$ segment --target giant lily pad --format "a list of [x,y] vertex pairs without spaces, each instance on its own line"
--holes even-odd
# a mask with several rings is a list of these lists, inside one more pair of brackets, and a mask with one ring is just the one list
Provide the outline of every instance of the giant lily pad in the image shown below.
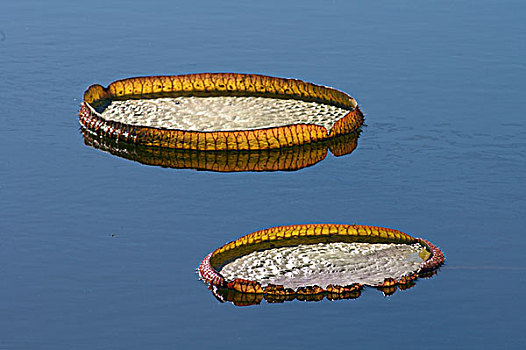
[[413,285],[416,278],[432,275],[444,261],[444,256],[438,248],[427,240],[413,237],[400,231],[375,226],[324,224],[282,226],[254,232],[222,246],[206,256],[199,268],[200,277],[211,286],[216,295],[226,295],[239,300],[259,300],[263,298],[238,296],[240,294],[259,294],[270,300],[293,299],[322,299],[325,295],[330,299],[357,297],[363,286],[375,287],[387,294],[393,293],[397,288],[406,289]]
[[106,88],[98,84],[90,86],[85,93],[79,116],[81,125],[91,133],[130,143],[179,149],[208,151],[213,150],[251,150],[274,149],[323,141],[357,130],[363,124],[363,116],[354,98],[345,93],[332,88],[296,80],[249,74],[219,73],[205,73],[173,76],[155,76],[124,79],[112,83]]

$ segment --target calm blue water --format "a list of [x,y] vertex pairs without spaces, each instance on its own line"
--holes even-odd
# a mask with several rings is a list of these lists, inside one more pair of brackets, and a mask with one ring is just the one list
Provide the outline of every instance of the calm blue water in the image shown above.
[[[526,122],[523,102],[526,84],[526,3],[519,1],[397,1],[353,1],[181,2],[167,1],[129,2],[2,1],[0,10],[0,349],[42,349],[247,348],[321,348],[338,345],[407,348],[523,348],[526,344],[526,265],[524,261],[526,216]],[[176,74],[205,71],[248,72],[298,78],[335,87],[354,95],[365,112],[367,125],[353,154],[338,158],[331,156],[316,165],[296,172],[252,173],[220,173],[152,167],[116,157],[84,145],[76,114],[86,86],[137,75]],[[448,264],[432,279],[419,281],[416,287],[389,297],[369,288],[359,299],[335,302],[268,304],[243,308],[217,302],[197,277],[194,269],[210,250],[243,234],[270,226],[311,222],[361,223],[392,227],[436,242],[446,254]]]

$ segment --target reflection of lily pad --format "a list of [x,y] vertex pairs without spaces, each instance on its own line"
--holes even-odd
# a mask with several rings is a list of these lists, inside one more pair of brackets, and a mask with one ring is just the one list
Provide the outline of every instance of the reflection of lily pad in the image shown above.
[[328,149],[336,156],[341,156],[351,153],[357,146],[359,131],[337,137],[326,141],[270,150],[234,151],[203,151],[172,149],[139,145],[115,141],[109,138],[101,137],[83,129],[84,140],[85,144],[120,157],[144,164],[165,167],[203,170],[225,172],[250,171],[292,171],[311,166],[325,159]]
[[361,296],[362,288],[360,285],[351,290],[343,292],[327,292],[316,294],[300,294],[294,293],[288,294],[280,293],[252,294],[240,292],[233,289],[212,286],[210,289],[213,295],[221,302],[230,302],[237,306],[243,306],[258,305],[264,300],[268,303],[282,303],[295,300],[312,302],[315,301],[320,301],[326,298],[328,300],[332,301],[336,300],[355,299]]
[[[219,287],[212,285],[209,288],[213,295],[221,302],[230,302],[237,306],[247,306],[260,304],[263,300],[269,303],[282,303],[295,300],[311,302],[320,301],[326,299],[330,301],[355,299],[360,297],[363,289],[363,285],[355,285],[350,288],[341,288],[336,289],[333,287],[330,289],[318,294],[293,293],[273,293],[257,294],[240,292],[236,290],[224,287]],[[398,289],[404,291],[414,287],[416,284],[414,280],[407,283],[389,286],[376,287],[385,295],[393,295]],[[438,270],[434,270],[418,274],[418,278],[431,278]]]
[[260,294],[272,301],[295,299],[305,300],[354,298],[358,296],[363,285],[375,287],[387,294],[392,294],[397,288],[406,289],[412,287],[417,278],[432,275],[444,261],[443,253],[431,243],[423,239],[414,238],[400,231],[380,227],[356,225],[314,224],[277,227],[257,232],[244,236],[217,249],[204,259],[199,268],[199,275],[210,285],[216,296],[223,299],[242,303],[248,299],[226,290],[233,290],[239,293]]
[[164,76],[133,78],[113,82],[106,88],[99,85],[91,85],[85,93],[79,116],[82,126],[89,131],[114,139],[142,145],[191,150],[250,150],[273,149],[322,141],[357,130],[363,124],[363,115],[352,97],[338,90],[293,79],[277,78],[259,75],[224,73],[208,73],[174,76]]

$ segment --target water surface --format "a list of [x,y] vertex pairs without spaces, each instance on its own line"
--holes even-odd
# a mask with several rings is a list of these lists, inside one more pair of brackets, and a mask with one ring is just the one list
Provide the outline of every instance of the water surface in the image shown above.
[[[0,310],[0,349],[108,348],[284,348],[337,346],[412,347],[441,348],[524,348],[526,267],[525,262],[526,156],[524,102],[526,37],[525,4],[520,1],[411,2],[330,1],[206,2],[199,4],[172,1],[126,2],[3,1],[0,10]],[[117,79],[133,76],[217,71],[254,73],[297,78],[335,87],[354,96],[366,114],[366,125],[354,152],[341,158],[328,155],[324,161],[295,172],[251,172],[225,173],[156,167],[113,156],[83,144],[77,115],[83,91],[93,82],[105,85]],[[272,226],[308,222],[362,223],[395,228],[437,244],[446,253],[447,265],[432,279],[419,281],[416,287],[387,297],[374,290],[366,290],[358,300],[265,304],[243,308],[217,302],[194,273],[201,259],[213,249],[248,232]]]

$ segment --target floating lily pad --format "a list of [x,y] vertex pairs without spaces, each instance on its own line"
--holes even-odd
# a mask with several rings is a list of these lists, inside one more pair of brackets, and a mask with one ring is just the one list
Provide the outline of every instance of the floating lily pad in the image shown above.
[[332,88],[296,80],[258,75],[226,73],[205,73],[174,76],[156,76],[124,79],[111,83],[106,89],[100,85],[91,85],[85,93],[79,116],[83,128],[95,134],[134,144],[191,150],[253,150],[274,149],[323,141],[355,131],[363,124],[363,116],[355,99],[345,93]]
[[313,224],[276,227],[248,234],[215,250],[204,259],[199,268],[200,277],[211,286],[216,296],[239,301],[251,299],[235,293],[260,294],[270,301],[282,301],[288,299],[322,300],[326,295],[328,299],[357,298],[363,286],[375,287],[387,294],[392,294],[397,288],[404,289],[410,288],[418,277],[426,277],[433,274],[444,261],[444,256],[438,248],[426,240],[412,237],[400,231],[381,227],[357,225]]

